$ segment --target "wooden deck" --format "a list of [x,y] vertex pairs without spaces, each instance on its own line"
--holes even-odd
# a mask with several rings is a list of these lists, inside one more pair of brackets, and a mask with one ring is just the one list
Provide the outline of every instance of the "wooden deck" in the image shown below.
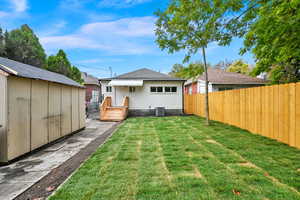
[[106,96],[100,107],[100,120],[103,121],[121,121],[126,119],[128,114],[129,98],[128,96],[124,97],[123,101],[122,106],[116,106],[112,107],[112,101],[110,96]]

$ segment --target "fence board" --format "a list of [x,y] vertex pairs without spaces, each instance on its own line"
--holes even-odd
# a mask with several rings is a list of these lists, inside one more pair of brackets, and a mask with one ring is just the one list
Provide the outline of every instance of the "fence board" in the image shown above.
[[[300,121],[300,83],[290,83],[292,84],[277,85],[243,89],[214,92],[209,94],[210,116],[211,119],[239,127],[248,130],[253,133],[259,134],[267,137],[272,138],[298,148],[300,148],[300,123],[296,123]],[[189,114],[194,114],[205,117],[205,94],[195,94],[193,95],[185,95],[184,111]]]

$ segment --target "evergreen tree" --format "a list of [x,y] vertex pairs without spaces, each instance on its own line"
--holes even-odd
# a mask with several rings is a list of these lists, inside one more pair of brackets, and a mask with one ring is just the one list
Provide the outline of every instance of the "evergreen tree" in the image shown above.
[[5,57],[6,54],[5,49],[5,37],[1,27],[0,28],[0,55],[1,57]]
[[62,74],[68,77],[81,84],[83,83],[83,81],[81,77],[81,73],[77,67],[71,65],[70,61],[68,60],[67,55],[61,48],[56,55],[52,55],[48,57],[47,62],[47,64],[45,68],[46,69],[50,71]]
[[46,55],[44,50],[37,37],[29,26],[25,24],[26,25],[22,25],[20,29],[16,29],[9,32],[9,33],[5,34],[5,41],[6,57],[13,60],[32,65],[38,67],[42,68],[45,65],[46,61]]
[[45,68],[46,69],[50,71],[62,74],[68,77],[71,77],[72,72],[71,71],[71,64],[67,57],[66,53],[62,50],[60,49],[56,55],[53,55],[49,56],[47,60],[47,64]]
[[84,80],[82,79],[80,70],[75,66],[72,66],[71,69],[71,76],[70,78],[79,83],[82,84],[84,83]]

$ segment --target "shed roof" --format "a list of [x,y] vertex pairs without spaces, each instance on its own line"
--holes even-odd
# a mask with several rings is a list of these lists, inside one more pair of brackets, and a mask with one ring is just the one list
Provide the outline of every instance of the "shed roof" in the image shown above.
[[[262,79],[257,78],[242,74],[233,72],[227,72],[223,70],[220,69],[208,68],[208,81],[213,84],[222,84],[227,85],[225,84],[232,85],[262,85],[266,84],[266,81]],[[186,85],[197,81],[197,80],[201,80],[205,81],[205,77],[204,72],[203,74],[193,79],[189,79],[186,83]]]
[[61,74],[60,74],[43,69],[26,64],[8,59],[6,58],[0,57],[0,69],[8,73],[9,74],[21,77],[33,79],[43,80],[62,84],[78,87],[83,87],[83,86],[71,79]]
[[86,73],[87,72],[82,72],[81,75],[84,81],[84,84],[91,85],[96,85],[100,86],[99,79],[91,75]]
[[185,81],[184,79],[173,77],[169,76],[169,75],[154,71],[146,68],[142,68],[142,69],[137,70],[127,73],[115,77],[103,79],[100,80],[106,80],[123,79],[127,80],[129,79],[148,80],[158,80],[177,81]]

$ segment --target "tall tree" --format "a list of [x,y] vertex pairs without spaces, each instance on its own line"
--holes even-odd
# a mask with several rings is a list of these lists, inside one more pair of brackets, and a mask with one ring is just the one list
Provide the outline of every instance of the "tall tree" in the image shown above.
[[256,67],[252,73],[254,75],[258,75],[263,72],[269,72],[269,76],[273,83],[283,83],[300,81],[300,36],[299,38],[300,30],[300,0],[273,0],[266,3],[262,4],[257,12],[257,16],[245,36],[244,47],[240,53],[244,53],[248,51],[252,51],[257,61]]
[[177,51],[183,50],[187,51],[184,61],[188,61],[192,55],[200,51],[203,57],[204,71],[206,79],[205,84],[205,102],[206,124],[209,125],[209,115],[208,92],[208,83],[207,66],[205,50],[210,42],[218,41],[220,44],[224,44],[230,40],[231,36],[227,31],[221,30],[222,26],[226,28],[222,19],[222,17],[228,16],[229,12],[233,11],[242,7],[242,3],[235,4],[235,0],[223,2],[207,0],[172,0],[165,11],[159,11],[155,14],[159,17],[156,23],[157,28],[156,33],[157,38],[156,41],[161,49],[167,49],[169,53],[173,53]]
[[243,74],[248,75],[250,71],[249,65],[242,60],[240,59],[241,60],[237,60],[230,65],[226,70],[226,71],[230,72],[234,72]]
[[0,56],[3,57],[6,55],[5,46],[5,36],[1,27],[0,28]]
[[75,66],[72,66],[71,69],[71,75],[70,79],[71,78],[77,82],[81,84],[85,83],[84,82],[84,80],[82,79],[80,70]]
[[67,55],[61,48],[56,55],[52,55],[48,57],[47,62],[47,64],[45,68],[46,69],[50,71],[62,74],[68,77],[81,84],[83,83],[83,81],[81,77],[81,73],[77,67],[71,65],[71,64],[68,58],[67,59]]
[[5,42],[6,56],[7,58],[38,67],[42,68],[46,63],[46,55],[44,50],[37,37],[29,26],[25,24],[26,25],[22,25],[20,29],[17,29],[13,30],[6,34],[5,38]]
[[67,57],[66,53],[61,49],[60,49],[56,55],[53,55],[49,56],[47,60],[47,64],[45,68],[50,71],[62,74],[66,76],[71,77],[72,74],[71,69],[71,64]]

